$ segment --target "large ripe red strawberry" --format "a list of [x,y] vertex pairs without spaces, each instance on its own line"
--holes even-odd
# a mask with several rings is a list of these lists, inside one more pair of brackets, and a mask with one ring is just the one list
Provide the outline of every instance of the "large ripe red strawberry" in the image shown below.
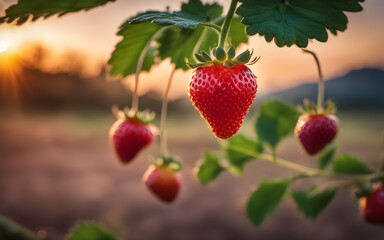
[[150,128],[148,124],[143,123],[137,119],[120,119],[115,122],[112,126],[109,133],[110,135],[110,139],[115,151],[122,163],[127,163],[131,162],[136,155],[145,147],[149,145],[154,139],[154,135]]
[[360,199],[360,208],[362,216],[367,222],[378,223],[384,223],[384,187],[380,186],[369,195]]
[[176,198],[179,192],[181,184],[181,178],[180,174],[173,171],[168,165],[162,166],[157,166],[152,164],[148,168],[143,177],[144,182],[151,192],[155,194],[158,198],[167,203],[173,202]]
[[256,95],[257,88],[257,84],[255,76],[249,68],[243,64],[240,64],[229,67],[222,65],[216,65],[215,64],[197,68],[192,77],[189,88],[189,96],[193,104],[199,111],[202,116],[208,123],[213,133],[218,137],[224,139],[229,138],[236,134],[241,126],[246,115]]
[[333,140],[336,135],[338,131],[338,124],[337,120],[335,116],[330,114],[303,114],[299,119],[295,128],[295,133],[305,150],[308,154],[313,155],[319,152]]

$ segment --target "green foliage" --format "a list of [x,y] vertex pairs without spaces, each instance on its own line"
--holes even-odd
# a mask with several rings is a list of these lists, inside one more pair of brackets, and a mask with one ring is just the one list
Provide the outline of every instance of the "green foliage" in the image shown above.
[[277,207],[283,198],[290,184],[290,179],[279,179],[272,181],[264,181],[260,183],[258,189],[252,193],[248,201],[247,208],[247,213],[248,217],[253,224],[257,226],[261,225],[267,216],[274,212]]
[[274,149],[281,140],[292,132],[297,122],[299,116],[299,112],[293,107],[279,100],[271,100],[264,102],[261,106],[260,113],[256,122],[256,131],[259,139],[269,144]]
[[123,40],[118,43],[108,63],[111,67],[110,74],[113,76],[121,74],[123,77],[127,76],[136,72],[136,68],[142,51],[146,51],[144,60],[143,65],[141,70],[149,70],[154,63],[154,50],[147,47],[153,39],[159,32],[161,28],[158,26],[153,24],[147,23],[140,25],[133,25],[126,22],[120,27],[120,31],[117,33],[119,36],[123,36]]
[[198,167],[198,171],[197,176],[199,180],[202,184],[206,185],[213,180],[219,176],[219,174],[225,169],[220,165],[219,160],[218,156],[213,155],[208,152],[206,152],[204,156],[204,160],[202,161],[200,166]]
[[171,25],[175,27],[187,29],[195,29],[199,24],[204,23],[208,23],[213,20],[220,16],[222,12],[222,7],[215,3],[213,4],[205,4],[204,6],[200,0],[191,0],[187,3],[182,4],[181,11],[168,12],[152,11],[148,11],[137,15],[133,17],[128,20],[130,23],[135,24],[147,22],[151,22],[163,26],[167,26]]
[[[262,153],[264,149],[261,142],[257,142],[242,135],[238,134],[228,140],[228,144],[223,147],[227,155],[230,164],[229,169],[231,172],[237,175],[241,174],[243,171],[243,167],[245,163],[253,159],[257,159],[258,154]],[[249,151],[249,154],[245,153]]]
[[334,157],[336,150],[336,146],[333,145],[325,150],[318,158],[318,168],[321,169],[325,169],[332,160]]
[[8,22],[9,23],[17,20],[17,24],[20,25],[26,22],[31,15],[33,21],[43,17],[44,19],[56,14],[63,15],[71,12],[75,12],[83,10],[87,10],[106,4],[106,3],[116,1],[114,0],[53,0],[41,0],[37,1],[25,0],[18,0],[17,4],[11,6],[5,11],[6,15],[0,19],[0,23]]
[[333,188],[331,189],[327,189],[319,193],[315,193],[316,185],[307,190],[303,190],[292,192],[292,196],[296,203],[299,211],[301,211],[307,218],[314,219],[318,216],[319,213],[323,211],[328,204],[332,201],[338,189]]
[[369,174],[373,172],[361,161],[356,158],[356,157],[348,155],[343,155],[336,158],[333,163],[333,170],[335,173],[348,174]]
[[0,215],[0,239],[11,240],[38,240],[37,236],[34,235],[30,230],[26,229],[23,227],[7,218]]
[[[197,42],[198,42],[204,30],[203,28],[199,28],[195,30],[176,29],[168,28],[164,32],[158,39],[159,46],[158,47],[159,57],[162,59],[170,58],[172,63],[174,63],[176,68],[179,69],[188,70],[185,59],[188,59],[189,62],[193,62],[193,51]],[[206,31],[215,32],[212,30],[206,29]]]
[[88,240],[86,239],[93,240],[117,240],[117,239],[112,233],[108,232],[101,228],[98,224],[94,223],[82,223],[78,225],[77,225],[73,231],[71,236],[67,239],[70,240]]
[[326,42],[328,39],[327,29],[335,35],[338,31],[344,31],[347,27],[348,20],[346,16],[343,12],[357,12],[362,10],[360,3],[365,0],[288,0],[241,0],[242,4],[237,10],[237,14],[244,17],[242,22],[247,26],[246,31],[248,35],[253,35],[258,34],[265,37],[266,41],[270,42],[273,38],[278,47],[289,46],[295,44],[299,47],[307,47],[309,39],[315,39],[321,42]]
[[[145,48],[149,41],[153,41],[151,45],[156,48],[151,53],[147,53],[143,66],[143,70],[149,70],[154,63],[154,58],[158,57],[162,60],[170,58],[176,69],[188,70],[190,68],[186,64],[186,59],[190,62],[194,62],[193,54],[202,50],[209,52],[215,46],[218,41],[218,34],[215,29],[199,27],[201,24],[210,23],[214,20],[220,25],[224,20],[220,16],[222,12],[222,7],[216,4],[207,4],[203,5],[199,0],[191,0],[186,4],[182,5],[181,11],[173,12],[172,13],[151,11],[139,14],[131,18],[122,25],[118,34],[124,38],[116,47],[109,61],[111,68],[111,75],[116,75],[121,74],[125,76],[135,73],[138,59],[142,50]],[[240,23],[240,18],[236,17],[232,20],[228,36],[233,46],[236,47],[240,44],[248,42],[248,38],[245,32],[245,26]],[[173,28],[167,27],[158,32],[161,26],[171,26],[172,24]],[[197,48],[194,47],[198,44]]]

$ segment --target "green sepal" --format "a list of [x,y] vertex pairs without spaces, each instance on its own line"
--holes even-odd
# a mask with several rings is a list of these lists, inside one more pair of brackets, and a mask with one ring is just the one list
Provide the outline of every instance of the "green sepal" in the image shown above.
[[251,58],[252,54],[249,50],[247,50],[237,56],[234,60],[238,62],[243,64],[248,63]]
[[218,61],[223,62],[226,60],[227,56],[227,55],[223,48],[221,47],[217,47],[213,52],[214,55]]
[[190,68],[194,69],[195,68],[201,67],[207,64],[205,63],[192,63],[186,62],[186,65]]
[[200,62],[205,63],[206,62],[206,58],[205,60],[204,56],[200,55],[202,54],[196,53],[194,55],[196,60]]
[[165,168],[165,167],[170,169],[174,172],[176,172],[181,171],[182,167],[182,163],[174,157],[172,156],[162,156],[155,159],[152,159],[151,162],[154,165],[161,168]]
[[116,117],[116,118],[124,120],[136,120],[143,124],[148,124],[152,122],[155,118],[156,113],[154,112],[152,112],[148,109],[143,110],[145,111],[135,111],[127,107],[126,106],[123,110],[119,110],[116,106],[112,106],[112,111]]
[[209,54],[203,50],[199,53],[204,57],[204,58],[206,61],[207,62],[212,62],[212,60]]
[[232,45],[227,52],[228,60],[232,60],[235,56],[236,54],[235,49]]
[[373,190],[371,181],[366,183],[357,185],[356,188],[355,194],[356,198],[360,198],[370,196]]
[[316,103],[312,102],[311,103],[308,99],[304,99],[303,104],[298,106],[298,109],[301,113],[306,114],[312,115],[319,114],[332,114],[336,113],[337,109],[336,106],[333,101],[329,100],[328,99],[324,107],[322,107],[319,109]]

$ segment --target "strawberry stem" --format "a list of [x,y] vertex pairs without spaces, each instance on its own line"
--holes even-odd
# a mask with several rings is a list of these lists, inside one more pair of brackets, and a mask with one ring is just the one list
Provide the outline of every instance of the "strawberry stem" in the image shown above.
[[209,27],[215,30],[220,34],[222,30],[221,27],[216,24],[212,23],[199,23],[200,26]]
[[168,151],[166,133],[166,127],[167,111],[168,97],[173,78],[174,74],[176,70],[176,66],[175,68],[174,66],[169,77],[165,91],[163,96],[162,105],[161,117],[160,128],[160,151],[161,155],[167,157],[168,155]]
[[131,109],[133,113],[136,113],[138,111],[139,99],[138,92],[139,80],[139,76],[141,72],[142,68],[145,58],[146,53],[147,53],[150,46],[151,42],[155,40],[163,30],[163,28],[161,28],[161,29],[157,31],[147,43],[141,52],[141,53],[139,57],[138,62],[136,67],[135,80],[134,90],[132,94],[132,102]]
[[304,178],[313,177],[323,177],[335,179],[343,181],[348,182],[352,185],[367,182],[372,182],[379,181],[384,178],[384,175],[381,173],[367,174],[351,175],[343,174],[339,174],[329,171],[320,170],[308,167],[277,157],[273,154],[261,154],[257,152],[243,148],[239,146],[231,146],[230,149],[237,152],[253,157],[255,159],[259,159],[264,161],[269,162],[278,166],[298,172],[299,174],[292,177],[292,180],[296,180]]
[[314,58],[316,62],[318,70],[319,79],[318,80],[318,88],[317,107],[317,111],[318,113],[322,113],[324,109],[323,110],[324,102],[324,82],[321,68],[319,60],[316,54],[313,52],[306,49],[302,49],[303,52],[311,54]]
[[229,9],[222,27],[222,29],[220,37],[219,46],[223,48],[224,48],[224,44],[226,39],[230,24],[231,21],[237,6],[238,0],[232,0],[231,4]]

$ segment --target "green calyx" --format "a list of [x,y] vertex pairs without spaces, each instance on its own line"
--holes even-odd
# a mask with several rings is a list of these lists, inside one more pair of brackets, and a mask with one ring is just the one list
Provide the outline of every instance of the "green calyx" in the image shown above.
[[152,122],[154,120],[155,116],[155,112],[152,112],[148,109],[147,109],[143,111],[135,111],[127,107],[126,106],[123,110],[119,110],[115,105],[112,109],[112,111],[116,117],[117,118],[123,120],[136,120],[143,124],[148,124]]
[[253,53],[253,49],[251,53],[249,50],[247,50],[236,56],[236,52],[234,47],[232,46],[226,51],[220,46],[213,49],[212,51],[213,59],[208,53],[203,50],[198,53],[193,54],[197,63],[191,63],[187,62],[188,67],[193,68],[202,67],[207,66],[212,64],[219,65],[224,65],[227,67],[232,67],[239,64],[246,64],[251,65],[256,63],[261,57],[256,57],[251,60]]
[[177,172],[181,170],[182,168],[182,163],[173,157],[171,156],[161,156],[161,157],[154,159],[150,162],[156,166],[160,168],[168,168],[174,172]]
[[372,194],[373,190],[373,186],[371,182],[367,182],[369,183],[360,184],[356,186],[355,195],[357,199],[361,198],[366,197]]
[[335,104],[330,100],[327,101],[325,105],[325,106],[320,109],[319,109],[317,104],[313,102],[311,102],[307,99],[306,100],[305,98],[302,106],[298,106],[298,109],[301,113],[306,114],[312,115],[321,114],[332,114],[336,113],[337,110]]

